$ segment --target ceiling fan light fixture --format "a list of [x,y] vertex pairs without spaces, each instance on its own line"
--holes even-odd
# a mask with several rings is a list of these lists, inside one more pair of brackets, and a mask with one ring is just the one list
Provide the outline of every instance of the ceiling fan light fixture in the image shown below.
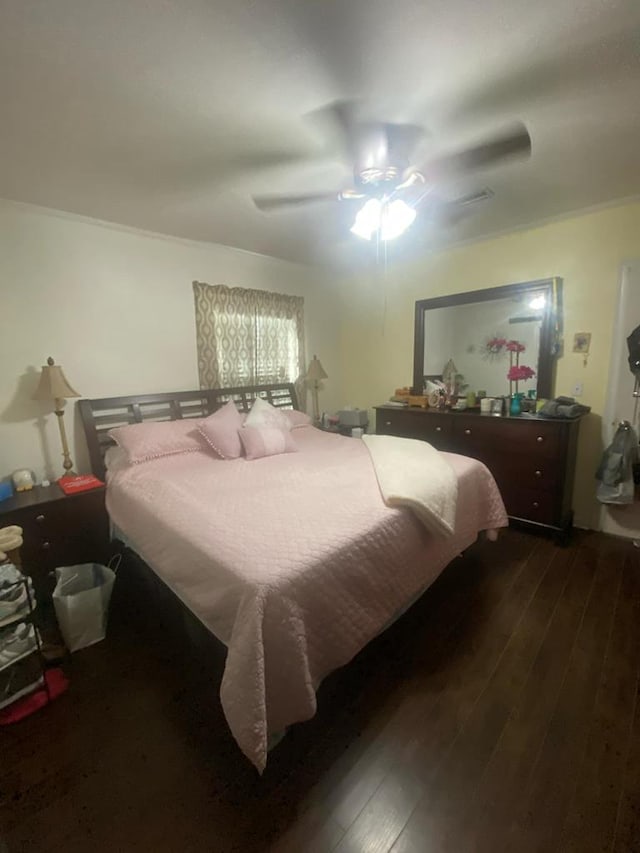
[[353,225],[350,230],[353,234],[369,241],[377,231],[381,240],[386,241],[397,238],[412,224],[416,217],[416,210],[401,200],[397,199],[390,202],[375,198],[368,200],[358,212]]
[[391,240],[396,238],[406,231],[414,221],[416,217],[416,210],[401,200],[397,199],[384,206],[382,211],[380,232],[381,240],[386,241]]
[[366,201],[362,208],[358,211],[353,225],[349,231],[355,235],[367,240],[370,240],[373,235],[380,227],[382,204],[378,198],[373,198]]

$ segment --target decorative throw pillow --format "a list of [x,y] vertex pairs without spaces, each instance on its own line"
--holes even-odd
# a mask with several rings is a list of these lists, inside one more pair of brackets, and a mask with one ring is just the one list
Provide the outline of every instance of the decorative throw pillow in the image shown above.
[[238,433],[244,422],[244,416],[238,411],[234,402],[230,401],[213,414],[200,422],[198,428],[201,434],[213,450],[223,459],[234,459],[240,457],[242,453],[242,445]]
[[282,413],[288,421],[290,429],[294,429],[312,424],[312,419],[308,414],[295,410],[283,410]]
[[245,426],[257,427],[262,426],[278,427],[286,431],[291,428],[289,421],[282,411],[276,408],[265,400],[261,398],[256,398],[253,403],[244,423]]
[[155,422],[151,421],[114,428],[108,434],[124,452],[129,464],[136,464],[168,455],[205,450],[207,446],[203,441],[197,429],[201,419],[182,419],[173,421]]
[[290,452],[296,452],[297,448],[289,431],[276,426],[249,426],[245,423],[244,427],[238,432],[243,445],[246,457],[249,460]]

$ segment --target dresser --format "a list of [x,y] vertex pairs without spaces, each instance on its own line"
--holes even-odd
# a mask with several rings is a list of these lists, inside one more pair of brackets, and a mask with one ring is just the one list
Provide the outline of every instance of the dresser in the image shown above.
[[565,539],[571,529],[573,513],[571,504],[580,419],[566,421],[523,415],[515,417],[465,412],[443,412],[430,409],[401,409],[379,405],[376,409],[376,433],[426,440],[438,449],[473,457],[485,463],[496,480],[511,519],[554,532],[560,540]]

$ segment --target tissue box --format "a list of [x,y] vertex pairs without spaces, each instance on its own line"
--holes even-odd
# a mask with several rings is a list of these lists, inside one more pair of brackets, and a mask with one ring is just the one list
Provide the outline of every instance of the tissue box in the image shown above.
[[368,410],[352,409],[348,409],[346,410],[340,410],[338,413],[340,425],[352,427],[363,427],[368,425]]

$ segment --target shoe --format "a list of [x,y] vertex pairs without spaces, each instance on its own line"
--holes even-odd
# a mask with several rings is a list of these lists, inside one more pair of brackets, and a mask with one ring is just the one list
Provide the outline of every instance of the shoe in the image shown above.
[[[30,612],[30,601],[35,607],[35,599],[31,579],[27,579],[27,586],[23,583],[15,584],[0,589],[0,627],[1,627]],[[28,588],[29,596],[27,593]]]
[[22,622],[15,627],[8,629],[0,634],[0,672],[6,667],[15,663],[37,649],[36,632],[33,625]]
[[13,586],[23,580],[24,576],[22,574],[13,563],[7,562],[9,563],[0,564],[0,590],[9,586]]
[[33,584],[31,578],[24,574],[12,563],[2,563],[0,566],[0,598],[2,598],[3,593],[19,584],[23,584],[26,581],[33,595]]

